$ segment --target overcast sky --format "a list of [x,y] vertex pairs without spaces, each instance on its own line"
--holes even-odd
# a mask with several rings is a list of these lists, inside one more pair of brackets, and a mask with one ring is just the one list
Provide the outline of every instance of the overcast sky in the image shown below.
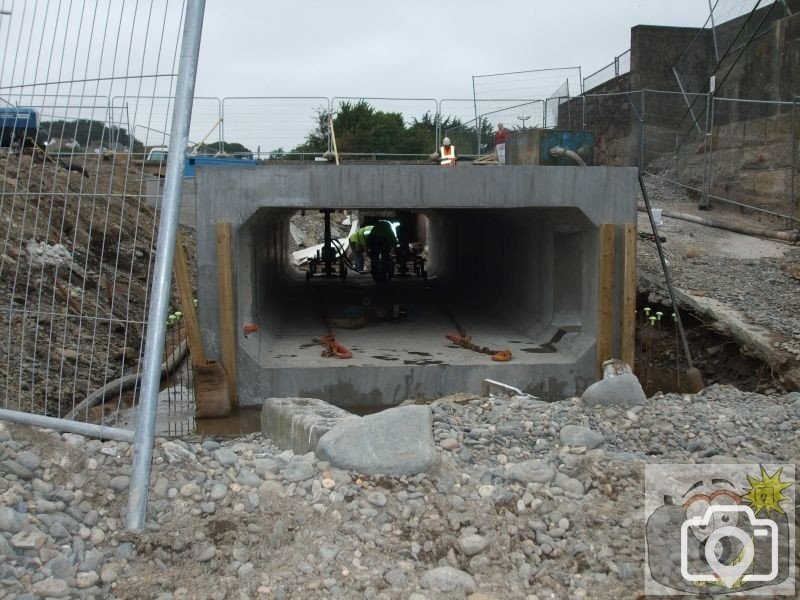
[[[424,0],[296,0],[292,3],[262,0],[207,0],[190,139],[215,141],[224,133],[225,141],[239,141],[254,149],[294,148],[314,126],[318,109],[337,106],[336,97],[366,98],[376,109],[402,113],[407,121],[438,110],[467,124],[477,113],[494,124],[503,121],[514,126],[524,116],[528,126],[545,125],[546,115],[541,104],[528,101],[552,96],[569,78],[569,95],[580,94],[578,69],[475,79],[475,92],[483,104],[473,105],[473,76],[578,66],[584,78],[629,48],[631,27],[641,24],[702,27],[708,19],[708,0],[455,0],[448,2]],[[161,143],[169,127],[175,68],[182,2],[158,0],[0,0],[0,8],[11,13],[0,18],[0,99],[10,103],[38,107],[44,120],[85,118],[121,124],[148,145]],[[715,0],[726,19],[749,9],[756,0]],[[243,100],[239,96],[272,97],[313,96],[302,100]],[[525,99],[529,105],[516,104],[512,99]],[[491,98],[509,101],[493,105]],[[375,98],[421,99],[396,101]]]
[[640,24],[702,26],[708,15],[707,0],[460,0],[432,2],[428,0],[377,1],[351,0],[268,2],[261,0],[208,0],[197,88],[199,95],[238,95],[387,96],[435,98],[471,98],[473,75],[568,66],[582,66],[584,76],[610,62],[614,56],[629,48],[631,27]]

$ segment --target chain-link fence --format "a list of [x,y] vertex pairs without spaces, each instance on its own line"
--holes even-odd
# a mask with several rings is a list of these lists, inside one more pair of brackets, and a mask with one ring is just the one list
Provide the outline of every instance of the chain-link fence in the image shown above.
[[[789,228],[797,225],[797,207],[796,184],[798,167],[798,136],[796,103],[790,102],[717,98],[707,94],[696,95],[653,91],[648,90],[644,97],[644,132],[642,150],[644,169],[684,188],[703,208],[718,203],[739,207],[746,214],[770,215],[784,221]],[[696,112],[693,116],[686,103],[687,99]]]

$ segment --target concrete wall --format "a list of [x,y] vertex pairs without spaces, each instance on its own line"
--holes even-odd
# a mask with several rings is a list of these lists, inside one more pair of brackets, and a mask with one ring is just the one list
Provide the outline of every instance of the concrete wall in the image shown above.
[[[198,222],[199,311],[207,350],[211,357],[219,357],[218,304],[215,223],[224,220],[234,224],[239,385],[241,402],[253,404],[268,396],[316,396],[343,406],[372,403],[390,405],[411,398],[431,398],[459,391],[479,390],[483,377],[495,377],[550,399],[578,393],[594,380],[597,318],[597,226],[601,223],[636,223],[635,171],[631,169],[552,167],[455,168],[349,165],[286,165],[236,171],[209,168],[198,170],[198,204],[204,207]],[[405,210],[428,217],[429,281],[397,281],[380,289],[367,278],[345,286],[338,280],[305,282],[305,278],[288,264],[288,222],[297,209]],[[321,358],[311,338],[324,332],[319,316],[321,301],[333,312],[367,293],[376,301],[409,303],[419,309],[413,323],[381,333],[374,329],[346,333],[357,344],[358,356],[349,362]],[[461,321],[469,332],[488,340],[487,344],[518,343],[522,347],[550,341],[558,331],[556,347],[541,353],[518,353],[510,364],[493,363],[485,356],[447,347],[442,332],[453,331],[452,316]],[[381,362],[401,346],[436,356],[438,360]],[[259,333],[245,337],[241,325],[257,321]],[[437,313],[438,303],[450,308]]]

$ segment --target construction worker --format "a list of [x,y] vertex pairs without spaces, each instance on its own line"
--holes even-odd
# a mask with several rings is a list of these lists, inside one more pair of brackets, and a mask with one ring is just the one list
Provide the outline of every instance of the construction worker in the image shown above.
[[442,146],[439,153],[440,165],[451,167],[456,165],[456,153],[455,146],[451,144],[449,137],[445,137],[442,141]]
[[367,242],[367,238],[370,234],[374,226],[370,225],[359,229],[349,236],[349,247],[352,253],[353,259],[353,265],[358,272],[362,272],[364,268],[364,256],[368,249]]
[[374,225],[369,233],[365,236],[367,249],[370,257],[370,267],[373,279],[378,283],[385,283],[394,273],[394,265],[392,254],[397,245],[397,236],[395,230],[399,223],[395,224],[385,220],[380,220]]
[[493,140],[497,157],[500,164],[505,164],[506,152],[506,146],[509,130],[505,128],[504,123],[497,123],[497,131],[494,133]]

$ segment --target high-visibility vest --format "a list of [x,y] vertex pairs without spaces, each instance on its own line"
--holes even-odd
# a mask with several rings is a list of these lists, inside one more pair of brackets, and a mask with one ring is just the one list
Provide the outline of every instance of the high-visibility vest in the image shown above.
[[441,165],[454,165],[456,157],[455,154],[455,145],[448,146],[450,147],[442,146],[440,149],[440,161]]
[[353,249],[360,252],[364,252],[367,246],[366,242],[366,238],[371,232],[374,227],[370,225],[359,229],[349,237],[349,243]]

